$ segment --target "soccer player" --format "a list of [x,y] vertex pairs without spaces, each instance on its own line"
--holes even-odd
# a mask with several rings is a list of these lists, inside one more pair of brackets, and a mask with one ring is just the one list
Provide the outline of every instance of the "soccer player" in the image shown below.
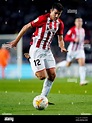
[[64,24],[62,20],[60,18],[62,11],[63,13],[63,8],[62,4],[58,3],[54,3],[51,8],[49,13],[48,13],[41,15],[34,20],[23,26],[23,27],[18,34],[15,40],[6,44],[7,46],[13,48],[11,47],[16,47],[16,46],[20,39],[28,29],[33,28],[35,27],[36,29],[32,36],[31,41],[31,46],[29,50],[29,56],[32,58],[29,58],[30,63],[33,71],[36,76],[37,77],[41,80],[44,80],[44,82],[42,90],[41,95],[43,95],[47,97],[48,93],[50,92],[51,88],[56,76],[56,71],[55,66],[56,66],[54,57],[51,50],[50,45],[55,34],[59,35],[58,36],[58,41],[60,49],[61,47],[61,52],[67,52],[66,48],[64,46],[63,36]]
[[73,61],[73,59],[77,60],[77,61],[79,65],[79,71],[80,81],[80,85],[86,85],[87,83],[86,79],[85,81],[86,75],[85,60],[84,44],[86,43],[85,40],[85,31],[83,27],[82,28],[83,22],[82,18],[78,17],[75,19],[75,25],[69,29],[64,38],[64,40],[70,42],[68,47],[68,51],[67,55],[66,60],[63,61],[59,63],[57,63],[56,68],[67,66],[65,67],[69,67]]

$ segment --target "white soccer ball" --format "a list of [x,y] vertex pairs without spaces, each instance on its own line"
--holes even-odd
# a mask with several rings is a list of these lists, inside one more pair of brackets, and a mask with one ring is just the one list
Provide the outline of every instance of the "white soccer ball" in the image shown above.
[[33,100],[33,104],[34,108],[36,108],[38,110],[42,110],[47,108],[48,106],[48,101],[47,97],[40,95],[36,96]]

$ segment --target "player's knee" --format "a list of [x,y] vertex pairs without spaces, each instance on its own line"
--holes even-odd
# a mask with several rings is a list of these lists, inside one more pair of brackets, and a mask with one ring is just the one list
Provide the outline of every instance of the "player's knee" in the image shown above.
[[38,79],[43,80],[47,77],[46,76],[45,74],[37,74],[36,72],[35,76],[36,75]]
[[48,77],[48,78],[50,81],[54,81],[55,77],[56,79],[56,74],[54,72],[52,75],[51,73]]
[[43,80],[47,77],[44,76],[40,76],[38,78],[41,80]]

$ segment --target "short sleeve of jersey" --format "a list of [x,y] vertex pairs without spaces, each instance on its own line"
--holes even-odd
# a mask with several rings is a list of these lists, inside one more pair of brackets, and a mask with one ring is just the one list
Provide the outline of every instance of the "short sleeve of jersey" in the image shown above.
[[64,23],[60,20],[59,28],[57,32],[57,35],[63,35],[64,27]]
[[71,35],[72,31],[73,30],[69,30],[67,33],[67,35]]
[[71,36],[72,34],[76,34],[75,30],[75,26],[74,26],[68,30],[67,35]]
[[45,18],[44,15],[42,15],[38,17],[34,20],[30,22],[33,28],[34,27],[38,27],[42,25],[44,21]]

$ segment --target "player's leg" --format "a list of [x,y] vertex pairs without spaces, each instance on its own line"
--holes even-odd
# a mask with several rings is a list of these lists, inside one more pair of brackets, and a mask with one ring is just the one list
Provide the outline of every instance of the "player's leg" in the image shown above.
[[[29,50],[29,53],[24,53],[24,55],[30,63],[30,64],[35,76],[39,79],[42,80],[46,78],[47,77],[46,72],[45,65],[44,64],[44,60],[39,57],[40,55],[40,53],[38,49],[34,49],[32,46],[31,46]],[[32,55],[32,59],[31,57]],[[37,51],[38,50],[38,53]]]
[[49,68],[51,69],[47,69],[47,77],[44,82],[42,90],[41,95],[43,95],[47,97],[49,92],[50,92],[51,89],[55,78],[56,76],[55,68]]
[[[49,68],[51,69],[47,69],[47,73],[48,77],[45,79],[42,90],[41,95],[45,95],[47,97],[51,89],[56,76],[56,72],[55,68]],[[50,105],[56,105],[54,103],[50,102],[47,103]]]
[[43,80],[47,77],[46,69],[45,66],[44,59],[40,58],[39,57],[34,59],[33,57],[30,59],[29,59],[31,67],[34,73],[34,74],[38,79]]
[[71,65],[72,61],[71,53],[67,53],[66,60],[60,62],[56,64],[56,70],[58,70],[58,68],[63,67],[69,67]]
[[65,67],[67,62],[65,59],[64,61],[62,61],[56,64],[56,68],[63,67]]
[[[49,53],[46,51],[45,55],[43,50],[42,52],[41,50],[41,54],[37,52],[33,54],[36,54],[34,56],[38,58],[32,59],[34,58],[32,54],[31,57],[32,58],[28,60],[31,62],[31,66],[34,72],[38,79],[39,78],[41,80],[45,79],[43,85],[41,95],[46,96],[47,97],[50,91],[54,80],[56,75],[55,70],[55,61],[53,56],[49,55],[48,59],[46,58]],[[47,103],[52,105],[55,103],[51,103],[49,102]],[[38,57],[41,56],[40,58]],[[38,54],[40,55],[37,55]]]
[[49,96],[48,95],[48,94],[50,91],[52,87],[54,80],[56,76],[56,71],[55,67],[56,65],[55,60],[51,51],[48,51],[45,56],[45,64],[47,75],[47,77],[44,82],[41,95]]
[[85,59],[84,58],[80,58],[78,59],[79,67],[79,71],[80,81],[80,85],[86,85],[87,83],[86,79],[85,81],[86,76],[86,72],[85,63]]
[[35,72],[35,75],[38,79],[43,80],[48,77],[47,76],[47,75],[45,67],[44,69],[39,71]]
[[[41,71],[35,73],[36,76],[41,80],[45,79],[43,85],[41,95],[46,96],[47,97],[52,87],[52,85],[56,75],[55,72],[55,68],[50,68],[52,69],[46,69],[48,70],[45,69]],[[47,103],[50,105],[54,105],[54,103],[50,102]]]
[[67,53],[66,59],[67,63],[66,61],[66,67],[70,67],[73,61],[75,55],[76,54],[70,51]]
[[79,71],[80,81],[80,85],[86,85],[87,83],[85,79],[86,79],[86,74],[85,61],[85,54],[83,50],[79,51],[79,52],[77,56],[77,60],[79,65]]
[[65,72],[67,68],[70,67],[72,62],[70,61],[65,60],[63,61],[62,61],[56,64],[56,72],[63,70],[65,70]]
[[[44,81],[42,90],[41,95],[47,96],[51,89],[52,85],[53,82],[56,74],[55,73],[55,60],[52,54],[53,53],[50,53],[44,50],[36,48],[35,49],[31,47],[29,52],[29,56],[31,53],[31,58],[29,60],[31,67],[33,71],[37,78],[41,80],[45,79]],[[52,69],[49,71],[52,71],[48,73],[49,70],[46,69]],[[49,75],[50,74],[52,75]]]
[[25,54],[26,57],[29,61],[34,74],[38,79],[42,80],[46,78],[47,76],[47,75],[44,62],[44,58],[45,54],[44,51],[41,50],[43,49],[35,48],[32,44],[29,50],[29,51],[30,52]]
[[[35,76],[41,80],[45,79],[47,77],[46,73],[46,69],[44,67],[43,70],[38,69],[40,70],[39,71],[35,72]],[[31,64],[30,60],[31,62],[31,58],[29,54],[29,53],[24,53],[24,55]]]

